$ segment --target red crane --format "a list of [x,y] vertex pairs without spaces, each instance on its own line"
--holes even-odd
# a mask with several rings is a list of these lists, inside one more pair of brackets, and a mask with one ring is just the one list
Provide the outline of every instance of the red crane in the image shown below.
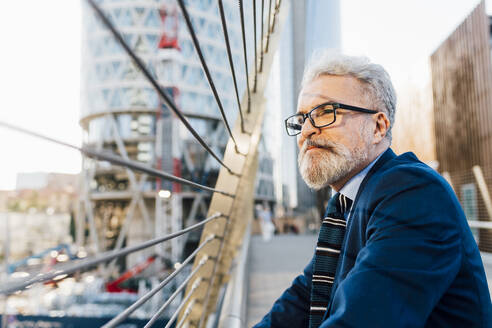
[[143,271],[151,265],[155,260],[157,256],[153,255],[148,258],[143,262],[136,265],[124,273],[117,279],[111,282],[106,283],[105,287],[107,292],[126,292],[135,293],[138,292],[132,289],[127,289],[119,287],[120,284],[129,279],[137,275]]
[[159,43],[158,48],[163,49],[173,48],[179,50],[178,41],[178,14],[177,7],[170,4],[166,4],[163,8],[159,10],[160,15],[162,22],[164,30]]

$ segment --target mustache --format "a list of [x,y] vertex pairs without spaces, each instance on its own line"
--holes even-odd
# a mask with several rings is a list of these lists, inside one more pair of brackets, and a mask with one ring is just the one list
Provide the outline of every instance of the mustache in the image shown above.
[[326,149],[335,152],[338,147],[337,143],[324,139],[317,140],[307,139],[304,143],[301,148],[300,153],[303,154],[306,152],[308,147],[316,147]]

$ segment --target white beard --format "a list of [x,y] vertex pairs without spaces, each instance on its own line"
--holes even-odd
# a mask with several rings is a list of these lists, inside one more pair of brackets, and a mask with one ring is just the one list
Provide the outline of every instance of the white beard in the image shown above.
[[[368,157],[367,145],[356,148],[352,151],[344,145],[339,143],[335,143],[325,139],[315,140],[317,141],[306,140],[299,152],[298,159],[298,164],[300,171],[302,177],[308,186],[314,190],[318,190],[339,181],[347,176],[348,174],[367,161]],[[306,152],[309,146],[318,146],[323,149],[314,149]]]

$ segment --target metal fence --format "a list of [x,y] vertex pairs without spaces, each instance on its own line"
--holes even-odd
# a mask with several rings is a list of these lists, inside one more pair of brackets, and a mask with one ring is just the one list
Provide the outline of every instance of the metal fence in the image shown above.
[[481,251],[488,252],[492,252],[492,203],[489,189],[492,184],[492,166],[485,167],[477,166],[473,166],[472,169],[452,172],[442,172],[443,177],[450,183],[459,199],[475,238]]

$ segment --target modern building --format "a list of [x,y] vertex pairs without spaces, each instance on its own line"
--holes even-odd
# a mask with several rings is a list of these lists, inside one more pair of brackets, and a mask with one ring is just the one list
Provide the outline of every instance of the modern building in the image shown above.
[[283,124],[284,119],[295,112],[304,68],[314,51],[321,49],[331,49],[335,51],[340,50],[341,46],[340,19],[340,0],[321,1],[310,0],[308,1],[291,1],[290,14],[285,25],[280,44],[279,55],[272,72],[272,77],[278,76],[277,84],[273,81],[274,86],[269,94],[275,98],[267,108],[277,107],[282,109],[274,116],[266,116],[266,121],[270,122],[277,121],[275,128],[278,134],[274,143],[282,145],[282,149],[274,158],[278,179],[276,179],[278,195],[284,190],[282,198],[285,207],[296,208],[299,213],[303,213],[317,207],[324,207],[324,200],[328,201],[329,197],[326,190],[317,193],[309,189],[298,172],[297,165],[297,153],[296,138],[287,136]]
[[[492,42],[491,31],[492,27],[491,18],[486,15],[484,2],[482,1],[435,51],[431,57],[432,79],[437,160],[439,164],[439,170],[449,180],[461,202],[468,220],[490,222],[492,215],[492,203],[489,191],[492,185],[492,70],[491,47]],[[492,251],[492,232],[489,228],[474,231],[481,251]]]
[[[196,141],[160,100],[155,92],[111,34],[96,17],[90,7],[85,7],[83,29],[83,84],[80,124],[84,131],[84,147],[111,152],[201,184],[213,186],[220,166]],[[140,242],[180,229],[206,217],[210,194],[127,170],[119,167],[85,158],[83,165],[83,183],[79,207],[77,243],[95,252]],[[127,0],[115,1],[103,0],[98,3],[129,45],[144,62],[161,85],[174,100],[178,107],[211,148],[221,156],[229,138],[220,117],[219,111],[196,54],[191,37],[175,0]],[[238,115],[230,69],[224,62],[227,57],[222,28],[216,2],[208,0],[189,0],[186,4],[229,122],[234,123]],[[245,89],[245,73],[237,1],[227,0],[224,4],[240,95]],[[265,149],[260,155],[259,170],[256,195],[260,200],[275,201],[272,173],[272,158]],[[129,265],[142,260],[153,251],[176,262],[182,257],[182,250],[192,249],[200,236],[198,232],[189,235],[188,239],[175,239],[164,248],[149,250],[149,254],[143,252],[140,258],[129,258]],[[245,3],[245,22],[252,22],[252,6]],[[250,51],[248,58],[251,63],[253,58]]]

